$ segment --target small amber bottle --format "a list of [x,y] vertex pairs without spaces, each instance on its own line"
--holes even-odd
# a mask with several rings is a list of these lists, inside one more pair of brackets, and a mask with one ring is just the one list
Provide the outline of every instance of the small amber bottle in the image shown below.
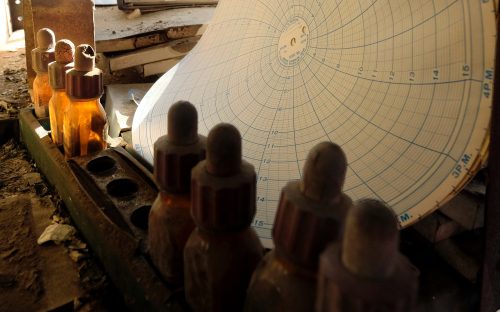
[[64,150],[66,158],[70,158],[76,156],[82,156],[100,151],[106,148],[105,134],[107,122],[105,112],[100,102],[100,97],[103,92],[103,88],[102,71],[95,67],[95,54],[93,48],[89,45],[84,44],[77,46],[75,51],[74,68],[70,70],[66,73],[66,92],[70,99],[63,123],[64,141]]
[[347,168],[347,161],[345,155],[339,146],[330,142],[324,142],[315,146],[309,153],[304,167],[302,180],[289,182],[282,190],[273,229],[273,240],[275,244],[275,249],[267,254],[254,273],[248,291],[245,307],[245,311],[313,311],[316,296],[317,270],[320,253],[325,249],[328,243],[338,240],[341,233],[341,228],[346,214],[352,203],[351,199],[346,195],[342,191]]
[[242,154],[240,133],[233,125],[223,123],[216,126],[210,131],[207,141],[207,159],[199,163],[192,171],[192,214],[196,227],[189,238],[184,251],[185,267],[185,288],[187,301],[194,311],[227,311],[234,312],[242,310],[246,291],[253,271],[262,257],[263,248],[254,230],[250,226],[255,214],[256,204],[256,175],[253,166],[241,159]]
[[370,199],[357,202],[347,215],[342,243],[331,244],[321,256],[318,278],[318,291],[316,303],[316,312],[351,312],[374,311],[409,312],[414,310],[418,286],[418,270],[398,251],[399,241],[399,234],[396,216],[392,210],[379,201]]
[[183,251],[189,236],[195,227],[190,211],[191,207],[190,193],[191,185],[191,170],[197,163],[205,158],[206,150],[206,138],[197,133],[198,118],[196,109],[190,102],[180,101],[171,106],[168,113],[168,134],[159,138],[154,145],[154,175],[160,191],[151,209],[149,216],[148,238],[149,242],[149,253],[154,264],[164,279],[174,286],[181,286],[184,280],[183,269]]
[[43,28],[38,30],[36,38],[37,43],[37,47],[31,51],[32,59],[32,64],[33,70],[37,73],[33,83],[33,98],[35,110],[35,115],[39,118],[45,118],[49,116],[48,112],[49,102],[52,95],[52,91],[49,83],[48,70],[48,64],[54,61],[55,56],[54,51],[55,37],[53,31],[47,28]]
[[65,38],[56,42],[55,53],[55,62],[50,63],[48,66],[50,87],[52,88],[52,96],[49,102],[49,111],[52,140],[57,145],[63,145],[63,126],[64,114],[67,110],[70,100],[66,93],[65,86],[65,72],[73,67],[74,47],[73,43]]

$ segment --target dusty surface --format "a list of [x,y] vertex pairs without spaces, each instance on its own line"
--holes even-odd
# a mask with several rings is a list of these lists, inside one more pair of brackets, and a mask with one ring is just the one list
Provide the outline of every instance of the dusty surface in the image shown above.
[[26,80],[25,57],[24,49],[21,49],[16,52],[10,52],[4,51],[0,52],[0,119],[17,116],[19,109],[30,105],[29,95]]
[[[32,311],[43,310],[52,299],[47,297],[51,294],[65,293],[49,282],[50,278],[47,274],[45,257],[48,249],[56,249],[53,242],[40,246],[36,243],[39,224],[34,216],[33,211],[42,205],[44,209],[51,209],[45,221],[48,224],[58,223],[71,224],[63,203],[45,182],[23,146],[14,140],[10,141],[0,146],[0,311]],[[60,246],[59,251],[71,262],[76,278],[77,287],[81,290],[64,308],[77,311],[101,311],[124,310],[121,300],[86,244],[77,234]],[[0,52],[0,120],[17,117],[19,109],[31,105],[26,82],[25,57],[24,49],[16,52]],[[46,289],[50,285],[56,289]]]
[[35,195],[34,185],[29,186],[27,181],[18,179],[31,171],[31,166],[25,158],[25,154],[12,143],[2,145],[0,149],[0,276],[0,299],[6,311],[33,311],[43,291],[40,275],[39,260],[36,253],[36,240],[31,229],[31,205],[21,196],[32,191]]
[[[25,152],[18,148],[12,141],[0,147],[0,301],[4,304],[2,308],[7,311],[34,310],[43,292],[40,276],[39,260],[36,253],[36,240],[31,228],[31,207],[22,196],[29,193],[36,194],[35,184],[30,186],[27,181],[21,178],[25,175],[33,171],[32,167],[27,158]],[[17,116],[18,110],[28,105],[29,96],[25,82],[26,77],[24,51],[15,52],[0,52],[0,119]]]

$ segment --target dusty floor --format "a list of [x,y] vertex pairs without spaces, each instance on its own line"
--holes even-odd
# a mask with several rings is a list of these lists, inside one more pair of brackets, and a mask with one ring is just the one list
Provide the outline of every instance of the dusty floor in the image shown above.
[[32,193],[36,197],[35,185],[29,185],[29,173],[34,171],[26,158],[25,152],[18,148],[15,143],[11,142],[0,147],[0,268],[0,302],[4,303],[3,308],[6,312],[18,310],[33,311],[43,291],[39,271],[36,240],[31,230],[31,205],[19,205],[18,199],[20,195]]
[[[24,148],[15,138],[0,146],[0,311],[38,311],[53,307],[60,302],[69,301],[60,309],[70,311],[109,311],[123,308],[120,298],[88,248],[85,242],[79,237],[78,233],[59,246],[49,243],[39,246],[36,242],[41,230],[36,227],[40,224],[70,224],[63,203],[45,182]],[[30,105],[26,81],[25,58],[24,49],[16,52],[0,52],[0,121],[17,117],[19,109]],[[76,276],[72,290],[59,290],[53,282],[54,277],[48,275],[51,271],[47,269],[47,259],[59,259],[55,256],[62,257],[63,262],[67,265],[63,268]],[[14,133],[0,133],[4,137],[14,137]],[[41,220],[37,221],[40,217],[33,211],[43,211]],[[56,298],[67,296],[75,296],[68,298]],[[62,275],[67,272],[57,272]]]
[[26,80],[25,57],[24,49],[20,49],[18,52],[10,52],[4,51],[0,52],[0,118],[14,117],[20,109],[29,105],[29,95]]

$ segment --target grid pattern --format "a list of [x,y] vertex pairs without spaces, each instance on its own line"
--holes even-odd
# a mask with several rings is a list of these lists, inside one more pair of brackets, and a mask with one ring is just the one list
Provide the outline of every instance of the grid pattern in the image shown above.
[[[193,51],[176,67],[160,79],[146,96],[137,111],[133,125],[133,142],[137,151],[152,162],[153,143],[167,131],[166,115],[171,103],[181,99],[190,101],[198,108],[200,133],[207,134],[210,128],[220,122],[229,122],[237,126],[243,137],[244,157],[255,166],[257,174],[258,211],[253,225],[266,246],[271,245],[271,232],[280,191],[287,181],[299,179],[308,151],[319,142],[329,140],[342,146],[348,158],[349,167],[344,191],[354,199],[369,197],[381,199],[395,209],[402,226],[409,225],[438,207],[453,195],[471,175],[483,156],[491,111],[494,47],[496,37],[493,1],[443,0],[252,0],[221,0],[209,28]],[[302,35],[294,28],[298,23],[303,28]],[[288,54],[281,52],[289,41]]]

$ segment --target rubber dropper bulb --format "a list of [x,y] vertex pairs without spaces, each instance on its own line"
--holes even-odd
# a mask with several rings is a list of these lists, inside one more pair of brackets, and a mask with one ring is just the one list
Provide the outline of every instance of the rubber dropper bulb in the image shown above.
[[86,44],[83,44],[76,47],[74,59],[75,64],[74,68],[78,71],[88,72],[92,71],[95,67],[95,53],[93,49],[90,45]]
[[277,253],[291,260],[295,263],[310,270],[316,270],[320,254],[328,244],[339,239],[345,216],[352,204],[351,199],[346,195],[342,191],[347,169],[347,159],[340,146],[331,142],[321,142],[310,150],[303,168],[303,175],[301,181],[291,181],[284,187],[279,201],[272,233]]
[[167,136],[169,144],[180,145],[190,145],[195,143],[199,140],[198,131],[198,121],[196,108],[190,102],[184,101],[178,101],[171,106],[168,113],[168,132]]
[[81,44],[76,47],[74,57],[74,68],[66,72],[66,91],[69,97],[73,99],[92,99],[99,98],[103,92],[103,79],[102,71],[95,67],[95,53],[93,48],[87,44]]
[[343,264],[349,271],[357,276],[370,279],[384,279],[390,276],[394,271],[396,267],[398,258],[399,238],[398,226],[396,216],[392,210],[380,201],[372,199],[367,199],[356,202],[351,209],[346,218],[341,255],[341,260]]
[[303,177],[300,186],[301,192],[307,197],[320,203],[329,204],[336,204],[340,200],[345,179],[347,167],[347,159],[343,151],[337,144],[330,142],[323,142],[318,144],[309,152],[303,171]]
[[65,89],[66,86],[65,82],[66,76],[66,72],[73,67],[74,48],[74,44],[70,41],[66,39],[62,39],[57,42],[55,48],[55,62],[50,63],[48,67],[49,76],[49,80],[50,84],[53,89]]
[[64,63],[64,64],[73,62],[74,56],[75,46],[70,40],[64,39],[57,41],[55,48],[55,61],[59,63]]
[[189,193],[191,182],[191,169],[200,161],[205,159],[206,149],[206,137],[198,135],[198,120],[196,108],[190,102],[184,101],[178,101],[171,106],[168,112],[168,133],[157,140],[154,145],[154,172],[155,178],[160,190],[172,193]]
[[240,132],[233,125],[226,123],[222,123],[215,126],[210,132],[207,139],[207,162],[206,167],[209,174],[221,177],[231,176],[240,172],[241,168],[242,149]]
[[43,28],[38,30],[36,37],[37,44],[37,48],[43,50],[48,50],[54,48],[55,38],[54,32],[51,29],[47,28]]
[[42,28],[37,31],[36,37],[36,41],[37,47],[31,51],[32,63],[32,67],[35,72],[40,73],[44,73],[48,71],[48,64],[54,61],[54,53],[55,37],[53,31],[47,28]]

